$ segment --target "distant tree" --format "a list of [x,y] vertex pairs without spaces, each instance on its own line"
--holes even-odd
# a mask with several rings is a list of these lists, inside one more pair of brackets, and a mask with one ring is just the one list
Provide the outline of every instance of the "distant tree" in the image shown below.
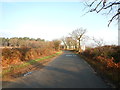
[[53,42],[55,50],[59,50],[60,48],[61,41],[56,39],[57,40],[53,40]]
[[72,37],[76,40],[78,40],[78,51],[82,50],[81,49],[81,42],[83,39],[85,35],[86,31],[86,29],[80,28],[78,29],[77,29],[71,32],[73,33],[70,33],[71,37]]
[[93,40],[95,44],[95,46],[100,47],[104,45],[105,45],[105,43],[103,39],[101,38],[97,39],[93,37]]
[[73,48],[77,49],[77,40],[76,40],[72,37],[66,37],[65,40],[68,47],[69,45],[69,49],[75,49]]
[[98,13],[102,11],[105,11],[106,9],[106,13],[107,15],[112,13],[113,14],[110,20],[109,19],[108,27],[112,21],[116,19],[117,21],[119,19],[120,11],[120,6],[117,5],[120,5],[120,1],[118,0],[87,0],[89,1],[85,2],[85,5],[90,8],[89,9],[87,12],[87,13],[90,12],[94,12]]
[[38,38],[37,37],[36,41],[46,41],[44,39]]
[[2,45],[2,38],[0,36],[0,48]]
[[65,38],[67,37],[62,37],[61,40],[62,41],[64,45],[64,49],[67,49],[67,45],[66,40]]
[[9,41],[10,45],[11,46],[15,47],[18,46],[18,38],[16,37],[12,38],[11,37]]
[[77,39],[76,41],[73,37],[71,41],[71,42],[74,47],[75,50],[77,50]]
[[29,37],[25,37],[22,39],[26,40],[30,40],[30,38]]
[[25,43],[23,39],[24,38],[18,38],[18,46],[20,47]]
[[0,44],[3,46],[5,46],[6,40],[5,38],[1,38],[2,43]]
[[9,38],[6,38],[5,43],[6,41],[6,46],[9,46],[10,45],[9,40]]
[[72,43],[72,37],[66,37],[65,42],[66,40],[67,47],[68,45],[70,50],[71,49]]

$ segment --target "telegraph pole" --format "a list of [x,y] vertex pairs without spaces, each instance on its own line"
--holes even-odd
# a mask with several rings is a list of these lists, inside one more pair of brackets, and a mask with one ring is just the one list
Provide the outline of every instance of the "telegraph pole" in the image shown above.
[[[120,47],[120,13],[118,16],[118,44]],[[120,5],[118,5],[118,12],[120,12]]]

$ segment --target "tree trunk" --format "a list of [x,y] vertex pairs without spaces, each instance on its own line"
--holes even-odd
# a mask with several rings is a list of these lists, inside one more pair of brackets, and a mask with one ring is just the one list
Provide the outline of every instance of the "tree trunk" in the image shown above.
[[80,38],[79,40],[78,51],[79,53],[81,50]]
[[64,49],[66,50],[67,49],[67,45],[64,45]]

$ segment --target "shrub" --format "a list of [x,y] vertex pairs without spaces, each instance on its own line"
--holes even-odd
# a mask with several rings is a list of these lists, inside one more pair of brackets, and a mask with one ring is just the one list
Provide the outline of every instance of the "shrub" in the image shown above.
[[85,50],[81,55],[85,57],[86,59],[97,71],[98,72],[103,76],[107,76],[105,77],[107,78],[117,86],[119,84],[120,86],[120,79],[118,75],[120,72],[120,46],[101,46],[103,47],[98,47],[90,49]]
[[3,68],[8,67],[12,64],[19,64],[25,61],[31,60],[39,58],[43,56],[45,56],[49,55],[54,54],[55,51],[53,47],[51,47],[48,45],[44,44],[44,45],[38,48],[39,47],[33,48],[24,47],[18,48],[11,48],[13,49],[7,48],[3,48],[2,53],[2,64]]

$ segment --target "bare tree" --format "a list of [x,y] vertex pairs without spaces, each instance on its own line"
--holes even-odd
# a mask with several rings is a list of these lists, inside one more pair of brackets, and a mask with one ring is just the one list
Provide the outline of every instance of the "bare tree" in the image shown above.
[[70,36],[68,37],[62,37],[61,39],[64,45],[64,49],[68,49],[67,48],[69,45],[69,49],[77,49],[77,40],[76,39],[72,39],[74,38]]
[[16,47],[18,44],[18,38],[16,37],[12,38],[11,37],[9,41],[11,46]]
[[67,45],[65,37],[62,37],[61,40],[62,41],[64,45],[64,49],[67,49]]
[[73,38],[69,39],[71,40],[71,43],[73,47],[73,49],[77,50],[77,40]]
[[94,41],[96,46],[99,47],[103,46],[104,44],[105,46],[105,43],[103,39],[102,38],[96,39],[93,37],[93,41]]
[[90,12],[94,12],[98,13],[104,10],[105,11],[106,9],[107,12],[105,13],[110,14],[111,13],[115,15],[112,15],[111,19],[109,20],[108,27],[112,21],[116,19],[117,20],[118,20],[120,13],[120,7],[117,6],[120,5],[120,1],[118,0],[88,0],[88,2],[85,2],[85,5],[90,8],[89,9],[86,13]]
[[56,39],[57,40],[53,40],[54,47],[57,52],[60,48],[61,41]]
[[68,47],[69,45],[69,49],[71,49],[72,43],[72,37],[66,37],[65,40]]
[[86,29],[80,28],[78,29],[77,29],[71,32],[73,33],[69,34],[75,39],[78,40],[78,51],[82,50],[81,49],[81,40],[82,42],[84,35],[85,37]]

